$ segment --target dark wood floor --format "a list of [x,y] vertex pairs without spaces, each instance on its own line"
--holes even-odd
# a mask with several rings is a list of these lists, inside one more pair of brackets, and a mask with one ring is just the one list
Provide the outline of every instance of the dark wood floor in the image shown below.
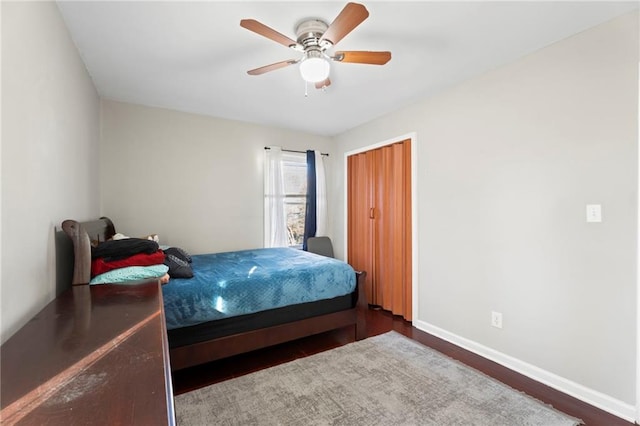
[[[553,406],[557,409],[580,419],[588,426],[632,426],[633,424],[569,396],[443,340],[418,330],[401,318],[384,311],[369,310],[367,319],[368,335],[373,336],[393,330],[462,362],[512,387]],[[205,386],[327,350],[349,343],[354,340],[352,327],[302,339],[292,342],[176,372],[173,376],[174,393],[176,395]]]

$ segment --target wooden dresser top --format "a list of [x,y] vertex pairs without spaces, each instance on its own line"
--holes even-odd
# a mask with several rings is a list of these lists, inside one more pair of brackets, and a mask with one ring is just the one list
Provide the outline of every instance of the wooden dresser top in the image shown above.
[[6,342],[0,349],[0,424],[147,424],[151,425],[174,424],[173,399],[161,290],[158,281],[130,286],[118,285],[75,286],[55,299]]

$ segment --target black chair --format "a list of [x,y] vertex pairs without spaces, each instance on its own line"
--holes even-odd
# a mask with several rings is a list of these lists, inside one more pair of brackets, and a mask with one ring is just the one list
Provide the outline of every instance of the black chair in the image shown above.
[[323,237],[309,237],[307,240],[307,251],[310,252],[332,258],[334,257],[334,255],[331,241],[329,237],[321,236]]

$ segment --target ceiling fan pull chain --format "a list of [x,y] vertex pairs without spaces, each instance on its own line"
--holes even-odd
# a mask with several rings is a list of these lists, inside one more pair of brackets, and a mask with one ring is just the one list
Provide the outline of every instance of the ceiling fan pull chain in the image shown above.
[[305,95],[303,96],[308,97],[308,83],[305,79],[304,83],[305,87]]

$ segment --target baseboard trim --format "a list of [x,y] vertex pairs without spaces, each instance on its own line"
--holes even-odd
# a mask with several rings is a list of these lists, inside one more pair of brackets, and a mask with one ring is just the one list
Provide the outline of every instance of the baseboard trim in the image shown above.
[[501,365],[550,387],[630,422],[635,423],[636,410],[634,406],[587,387],[505,354],[466,338],[462,337],[426,322],[414,319],[413,326],[420,330],[433,335]]

